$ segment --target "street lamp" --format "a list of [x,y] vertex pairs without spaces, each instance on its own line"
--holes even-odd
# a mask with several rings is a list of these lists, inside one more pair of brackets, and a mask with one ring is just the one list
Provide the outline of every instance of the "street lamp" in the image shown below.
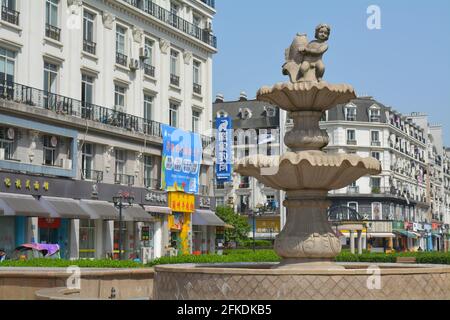
[[119,233],[118,237],[119,255],[119,260],[122,260],[122,234],[123,230],[122,225],[122,209],[125,208],[132,206],[134,199],[134,197],[130,196],[129,193],[123,193],[113,197],[113,202],[115,207],[119,209]]

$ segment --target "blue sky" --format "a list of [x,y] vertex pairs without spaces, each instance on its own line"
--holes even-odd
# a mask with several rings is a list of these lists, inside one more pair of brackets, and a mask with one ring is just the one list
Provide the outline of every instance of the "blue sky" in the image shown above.
[[[240,91],[246,91],[250,99],[254,97],[259,87],[289,80],[280,73],[284,59],[284,52],[297,32],[307,33],[310,40],[314,37],[314,27],[321,22],[330,24],[332,28],[328,51],[323,59],[326,65],[325,81],[336,83],[348,83],[353,85],[359,95],[371,95],[381,102],[403,113],[418,111],[428,113],[430,122],[444,124],[444,143],[450,147],[450,0],[340,0],[305,1],[301,0],[216,0],[217,14],[214,21],[214,29],[218,39],[219,52],[214,58],[214,94],[223,93],[226,100],[237,100]],[[367,25],[367,9],[372,4],[381,8],[381,30],[368,30]]]

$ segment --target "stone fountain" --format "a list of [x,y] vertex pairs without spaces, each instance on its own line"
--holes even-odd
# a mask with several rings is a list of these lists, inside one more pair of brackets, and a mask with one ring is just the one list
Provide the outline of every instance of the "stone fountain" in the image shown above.
[[322,80],[325,70],[322,56],[328,49],[327,41],[330,34],[330,26],[321,23],[316,29],[316,40],[309,43],[305,34],[298,34],[290,47],[286,51],[286,62],[283,66],[283,73],[290,76],[290,82],[277,84],[272,87],[262,87],[257,94],[257,99],[276,105],[289,113],[294,122],[294,128],[285,135],[285,144],[292,150],[280,156],[264,156],[258,155],[246,158],[239,162],[235,170],[242,175],[254,177],[265,185],[278,190],[286,191],[287,198],[284,204],[287,208],[286,225],[275,241],[275,252],[284,259],[279,267],[310,268],[329,268],[332,260],[340,253],[341,245],[327,220],[327,208],[331,205],[327,198],[328,191],[345,187],[366,174],[375,175],[381,173],[381,165],[376,159],[344,154],[327,154],[321,150],[329,144],[329,138],[326,131],[320,129],[319,122],[324,112],[339,104],[346,104],[356,97],[354,90],[349,84],[329,84]]
[[187,264],[155,267],[154,299],[211,300],[319,299],[450,299],[450,267],[444,266],[381,264],[376,266],[360,263],[335,263],[335,257],[341,252],[341,245],[327,220],[327,209],[331,204],[327,197],[328,191],[345,187],[366,174],[376,175],[381,172],[380,162],[373,158],[362,158],[356,155],[326,153],[321,150],[330,142],[327,133],[318,126],[324,112],[339,104],[344,104],[357,97],[352,87],[345,84],[329,84],[323,80],[325,68],[322,58],[328,47],[327,41],[331,31],[329,25],[321,24],[316,28],[315,39],[309,43],[306,34],[297,34],[286,52],[286,61],[282,69],[284,74],[289,76],[290,81],[270,87],[262,87],[257,94],[257,100],[269,102],[288,112],[294,121],[294,127],[285,137],[285,143],[290,150],[280,156],[270,156],[256,155],[239,160],[234,170],[242,175],[254,177],[266,185],[286,192],[287,221],[284,228],[275,240],[275,251],[282,259],[281,263],[202,265]]

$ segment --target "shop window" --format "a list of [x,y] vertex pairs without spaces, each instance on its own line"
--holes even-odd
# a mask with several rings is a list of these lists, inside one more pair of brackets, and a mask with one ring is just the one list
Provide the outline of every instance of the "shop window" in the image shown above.
[[94,220],[87,220],[83,219],[85,220],[80,220],[80,247],[79,254],[80,258],[95,258],[95,224]]

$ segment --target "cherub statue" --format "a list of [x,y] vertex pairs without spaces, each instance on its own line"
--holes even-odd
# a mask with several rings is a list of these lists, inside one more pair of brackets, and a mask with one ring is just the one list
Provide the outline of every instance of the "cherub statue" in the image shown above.
[[320,24],[315,31],[315,40],[308,43],[307,34],[297,34],[291,45],[286,51],[286,62],[283,66],[283,75],[289,75],[291,82],[321,82],[325,71],[325,66],[322,60],[323,55],[328,49],[327,41],[329,38],[331,30],[330,26],[326,24]]

